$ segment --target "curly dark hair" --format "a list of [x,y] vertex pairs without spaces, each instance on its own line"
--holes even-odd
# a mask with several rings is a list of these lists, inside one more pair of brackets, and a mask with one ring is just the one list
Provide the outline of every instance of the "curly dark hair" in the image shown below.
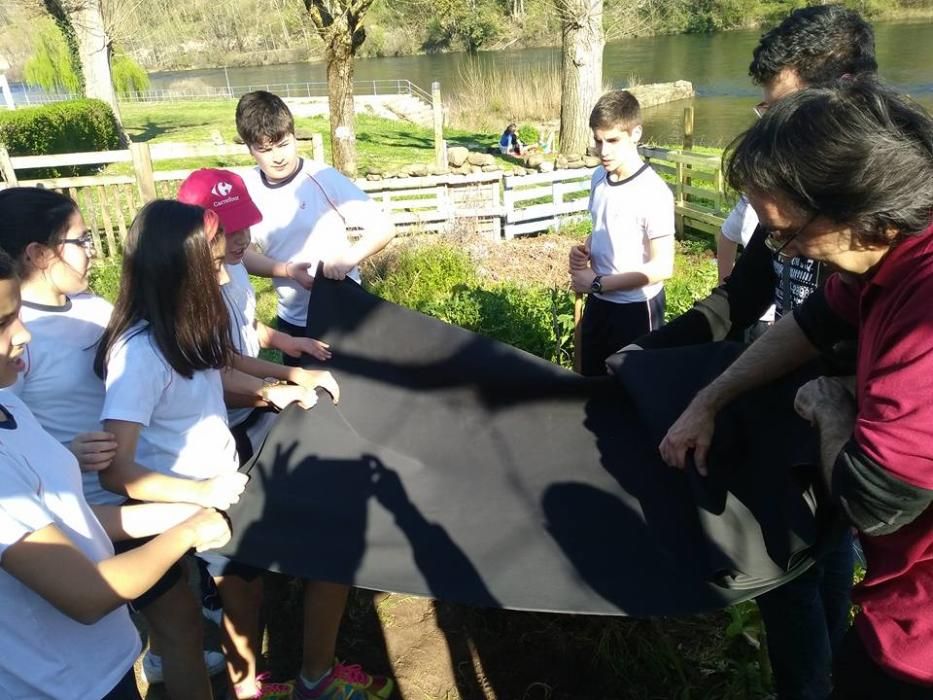
[[870,77],[842,80],[832,87],[803,89],[781,100],[726,149],[726,174],[729,184],[738,191],[783,195],[804,214],[820,214],[836,222],[851,226],[859,243],[866,246],[889,244],[892,229],[902,235],[919,233],[930,225],[933,208],[933,119],[923,108]]
[[763,35],[754,51],[749,73],[755,83],[760,85],[769,82],[785,68],[792,68],[808,86],[827,85],[845,75],[856,76],[877,71],[873,28],[857,13],[841,5],[831,4],[802,8],[794,11],[777,26]]

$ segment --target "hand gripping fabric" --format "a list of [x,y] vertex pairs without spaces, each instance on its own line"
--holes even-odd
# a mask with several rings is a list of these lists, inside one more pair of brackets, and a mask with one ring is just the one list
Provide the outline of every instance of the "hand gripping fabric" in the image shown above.
[[336,282],[318,277],[309,309],[308,335],[329,342],[334,358],[326,364],[342,386],[339,406],[323,398],[310,412],[292,406],[283,412],[258,455],[245,467],[252,478],[240,502],[229,511],[234,536],[222,553],[251,565],[296,576],[485,606],[544,611],[640,616],[693,614],[756,596],[806,570],[831,528],[828,508],[818,507],[812,468],[792,466],[816,463],[817,445],[807,425],[793,413],[792,400],[800,378],[753,393],[720,416],[709,479],[667,468],[660,460],[656,445],[695,392],[737,356],[735,346],[718,345],[629,353],[614,357],[615,378],[583,378],[522,351],[378,299],[351,282]]

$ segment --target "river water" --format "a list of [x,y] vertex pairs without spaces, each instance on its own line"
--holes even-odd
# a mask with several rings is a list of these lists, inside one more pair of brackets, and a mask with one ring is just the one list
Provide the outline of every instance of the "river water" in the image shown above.
[[[696,90],[695,140],[700,144],[723,146],[755,119],[751,108],[761,97],[746,73],[760,31],[741,31],[711,34],[694,34],[640,38],[607,44],[604,55],[604,81],[616,87],[625,87],[633,75],[641,83],[666,82],[681,79],[692,81]],[[875,25],[880,76],[913,96],[929,109],[933,109],[933,22],[879,23]],[[440,81],[443,92],[456,91],[462,62],[468,59],[467,54],[452,53],[389,58],[359,59],[355,65],[356,81],[408,79],[428,91],[433,80]],[[177,81],[196,79],[211,86],[238,86],[326,80],[323,63],[305,63],[264,66],[214,69],[152,73],[152,88],[166,88]],[[510,80],[521,80],[522,72],[529,67],[550,63],[559,65],[559,51],[556,47],[479,53],[477,60],[491,64],[502,77],[504,90]],[[646,110],[646,138],[659,143],[675,143],[681,141],[681,122],[685,100]]]

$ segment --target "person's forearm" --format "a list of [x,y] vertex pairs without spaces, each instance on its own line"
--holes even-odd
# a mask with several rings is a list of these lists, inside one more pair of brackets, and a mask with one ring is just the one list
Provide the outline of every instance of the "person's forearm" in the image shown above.
[[366,231],[363,236],[353,243],[350,247],[353,257],[357,264],[385,248],[395,235],[394,226],[388,225],[384,230]]
[[620,291],[636,289],[669,279],[673,273],[672,265],[666,262],[657,261],[650,261],[630,271],[611,275],[603,276],[601,280],[602,291]]
[[114,541],[147,537],[161,533],[183,522],[197,513],[202,507],[193,504],[185,503],[142,503],[127,506],[115,505],[91,505],[92,510],[110,539]]
[[255,358],[246,358],[242,355],[236,354],[233,361],[233,367],[227,367],[221,373],[224,393],[246,397],[260,397],[264,384],[262,378],[267,375],[248,373],[243,367],[254,365],[249,361]]
[[101,617],[125,603],[139,597],[157,583],[172,564],[180,559],[195,543],[195,533],[183,523],[173,527],[154,539],[137,548],[98,563],[97,568],[100,574],[100,585],[90,586],[86,594],[89,613],[97,612]]
[[841,414],[831,412],[822,414],[818,420],[816,426],[819,433],[820,445],[821,474],[826,488],[832,493],[833,471],[840,454],[852,436],[852,431],[854,415],[841,415],[848,413],[840,406]]
[[[233,367],[239,372],[261,380],[268,377],[287,381],[291,381],[291,368],[261,359],[242,355],[234,355]],[[261,391],[264,383],[260,381],[258,389]],[[233,381],[236,385],[239,380],[234,379]]]
[[737,244],[724,236],[720,234],[717,245],[717,257],[718,279],[721,282],[732,273],[735,263],[737,252]]
[[[278,350],[284,354],[291,354],[292,343],[294,342],[294,338],[286,333],[273,329],[261,323],[257,323],[257,333],[261,347],[265,348]],[[291,375],[267,374],[263,376],[274,376],[277,378],[293,381]],[[278,365],[280,371],[288,368]]]
[[123,463],[116,460],[111,466],[100,472],[100,482],[103,487],[112,492],[125,495],[135,500],[160,503],[200,503],[202,494],[201,482],[170,476],[153,471],[135,463]]
[[818,351],[805,336],[792,315],[786,315],[764,335],[756,341],[714,381],[698,393],[694,400],[716,412],[745,392],[768,383],[792,371],[818,355]]
[[288,335],[272,328],[263,323],[257,321],[255,327],[260,346],[261,348],[281,349],[279,345],[280,340]]
[[243,258],[243,263],[249,273],[257,276],[289,278],[289,261],[278,261],[268,257],[254,250],[247,249]]

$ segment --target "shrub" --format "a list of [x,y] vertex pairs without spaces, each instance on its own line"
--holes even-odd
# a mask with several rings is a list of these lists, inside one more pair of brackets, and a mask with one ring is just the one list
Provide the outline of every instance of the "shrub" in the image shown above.
[[509,344],[546,359],[569,366],[572,358],[573,312],[573,297],[569,291],[514,283],[482,284],[475,273],[474,266],[467,253],[444,242],[409,248],[384,256],[377,263],[371,263],[364,276],[368,289],[382,298]]
[[517,131],[520,141],[526,144],[537,144],[541,140],[539,130],[531,124],[522,124]]
[[113,303],[116,299],[120,284],[122,261],[121,256],[108,259],[101,259],[95,260],[89,274],[89,287],[98,295]]
[[707,252],[698,250],[698,246],[685,242],[680,242],[675,257],[675,275],[665,282],[666,304],[665,316],[669,320],[691,309],[695,300],[705,298],[718,283],[718,274],[715,261]]
[[[113,112],[106,103],[95,99],[80,99],[34,107],[0,112],[0,140],[12,156],[86,152],[115,149],[119,144],[119,128]],[[98,166],[76,166],[72,167],[48,168],[21,171],[24,179],[48,177],[73,176],[95,172]]]

